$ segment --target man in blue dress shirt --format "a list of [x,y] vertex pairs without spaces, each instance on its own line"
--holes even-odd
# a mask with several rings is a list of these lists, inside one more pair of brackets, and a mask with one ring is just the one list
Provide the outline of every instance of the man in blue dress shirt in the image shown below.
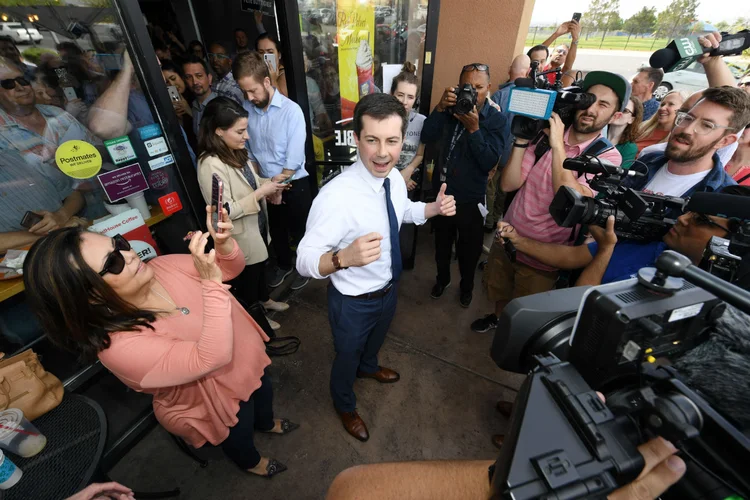
[[394,167],[398,162],[408,122],[403,105],[394,96],[378,93],[363,97],[354,109],[354,135],[360,159],[331,181],[322,189],[312,205],[305,235],[298,247],[297,269],[301,275],[317,279],[332,278],[328,290],[328,309],[336,353],[331,373],[330,387],[334,405],[347,432],[363,442],[369,438],[367,427],[357,412],[353,385],[356,377],[374,379],[382,383],[394,383],[401,377],[393,370],[379,366],[377,356],[395,312],[399,279],[402,269],[399,238],[401,222],[421,224],[435,215],[452,216],[456,213],[454,197],[445,195],[446,185],[442,187],[435,203],[427,204],[409,201],[404,179]]
[[[312,201],[309,175],[305,168],[306,125],[303,113],[299,105],[287,98],[271,85],[269,70],[261,55],[255,52],[239,54],[233,63],[232,74],[247,98],[243,104],[248,113],[248,134],[250,138],[247,143],[250,160],[260,177],[269,178],[282,174],[292,177],[291,188],[284,192],[282,205],[269,204],[268,211],[270,234],[278,266],[269,282],[269,287],[276,288],[293,272],[293,258],[290,242],[295,245],[302,237]],[[309,280],[298,276],[290,288],[297,290],[305,286]]]

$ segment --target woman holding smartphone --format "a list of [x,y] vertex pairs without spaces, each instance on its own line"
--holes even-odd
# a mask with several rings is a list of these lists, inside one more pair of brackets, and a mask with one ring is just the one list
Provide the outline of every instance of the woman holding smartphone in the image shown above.
[[168,87],[172,86],[176,89],[179,95],[179,99],[176,99],[170,92],[170,97],[179,121],[185,131],[190,146],[195,149],[197,145],[197,139],[193,133],[192,104],[194,97],[192,93],[186,84],[181,70],[176,64],[169,60],[165,60],[161,62],[161,68],[164,80]]
[[263,33],[257,37],[255,44],[257,52],[263,56],[269,68],[270,77],[273,86],[286,97],[288,97],[288,92],[284,66],[281,57],[281,51],[280,42],[271,37],[268,33]]
[[[229,215],[234,225],[233,234],[245,257],[246,267],[240,275],[229,283],[237,289],[237,294],[249,305],[259,301],[267,311],[284,311],[289,308],[289,304],[271,301],[265,275],[265,267],[268,257],[269,229],[266,204],[268,199],[273,203],[280,203],[282,191],[287,187],[281,183],[286,177],[281,175],[273,179],[260,178],[250,165],[245,144],[248,139],[247,128],[248,111],[232,100],[224,97],[217,97],[207,105],[201,123],[198,140],[200,154],[198,158],[198,180],[206,203],[211,203],[213,175],[217,175],[223,183],[223,201],[229,205]],[[278,322],[268,319],[273,329],[281,328]]]

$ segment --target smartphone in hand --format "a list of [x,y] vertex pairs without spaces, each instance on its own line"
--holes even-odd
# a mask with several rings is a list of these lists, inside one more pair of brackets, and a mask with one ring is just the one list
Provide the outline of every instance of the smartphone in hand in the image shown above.
[[178,91],[176,87],[177,86],[169,85],[171,86],[167,86],[167,89],[171,99],[174,102],[178,102],[181,100],[181,96]]
[[278,68],[277,69],[277,64],[276,55],[274,54],[264,54],[263,56],[265,61],[268,65],[272,72],[277,72]]
[[43,218],[43,217],[31,211],[27,211],[24,215],[20,224],[23,228],[29,229],[40,222]]
[[212,179],[212,191],[211,208],[212,206],[211,222],[214,229],[217,234],[222,232],[218,225],[218,224],[221,219],[221,210],[223,207],[223,188],[224,190],[223,182],[217,174],[213,174]]
[[580,22],[581,16],[583,15],[579,12],[577,12],[573,14],[572,19],[573,21]]

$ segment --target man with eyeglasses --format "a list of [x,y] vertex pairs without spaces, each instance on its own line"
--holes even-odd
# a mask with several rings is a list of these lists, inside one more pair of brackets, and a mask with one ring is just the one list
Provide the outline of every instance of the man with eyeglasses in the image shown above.
[[[666,249],[674,250],[690,258],[696,266],[701,262],[705,248],[713,236],[729,239],[738,229],[741,221],[722,217],[691,212],[687,212],[677,217],[677,222],[659,242],[643,243],[628,241],[618,241],[614,231],[614,217],[610,216],[605,229],[594,225],[589,228],[595,241],[585,245],[573,247],[541,243],[521,236],[513,226],[502,222],[498,224],[498,238],[511,240],[518,250],[533,256],[539,260],[562,269],[572,269],[585,268],[576,282],[576,286],[605,284],[634,277],[640,268],[653,266],[658,256]],[[720,193],[741,197],[750,197],[750,188],[744,186],[730,185],[721,189]]]
[[213,86],[213,91],[219,96],[227,97],[235,100],[238,104],[242,105],[244,101],[244,96],[242,91],[232,75],[232,61],[227,45],[221,42],[213,42],[209,48],[208,59],[211,66],[215,72],[218,80]]
[[434,180],[447,183],[447,194],[455,197],[457,208],[456,217],[436,217],[433,223],[435,234],[437,277],[430,296],[435,299],[440,298],[451,283],[450,267],[453,245],[455,241],[461,277],[460,292],[460,306],[469,307],[473,297],[474,277],[477,264],[482,252],[484,232],[485,196],[489,173],[498,163],[509,134],[509,124],[503,114],[491,104],[488,98],[491,87],[489,65],[475,63],[463,67],[460,77],[459,86],[470,85],[477,92],[476,103],[473,109],[464,115],[453,112],[459,89],[452,87],[446,88],[439,103],[424,123],[421,138],[423,144],[441,143],[437,167],[439,175],[432,176]]
[[638,190],[671,196],[688,197],[695,191],[717,191],[725,186],[735,184],[731,177],[725,172],[717,151],[737,141],[737,132],[750,123],[750,95],[735,87],[723,87],[704,89],[701,99],[687,112],[678,112],[675,124],[664,152],[644,155],[639,159],[642,165],[635,164],[635,168],[647,167],[648,171],[645,176],[627,179],[622,185]]

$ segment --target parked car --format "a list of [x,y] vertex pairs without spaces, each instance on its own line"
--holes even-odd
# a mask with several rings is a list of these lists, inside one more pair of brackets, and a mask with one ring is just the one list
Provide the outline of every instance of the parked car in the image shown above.
[[36,28],[30,27],[28,29],[18,22],[8,22],[4,23],[0,23],[0,35],[11,37],[17,44],[32,43],[32,42],[37,43],[41,41],[43,37]]
[[[657,100],[661,100],[670,90],[685,90],[691,93],[708,87],[708,84],[703,65],[695,62],[683,70],[666,73],[661,84],[654,92],[654,96]],[[739,80],[738,70],[730,68],[736,80]]]

